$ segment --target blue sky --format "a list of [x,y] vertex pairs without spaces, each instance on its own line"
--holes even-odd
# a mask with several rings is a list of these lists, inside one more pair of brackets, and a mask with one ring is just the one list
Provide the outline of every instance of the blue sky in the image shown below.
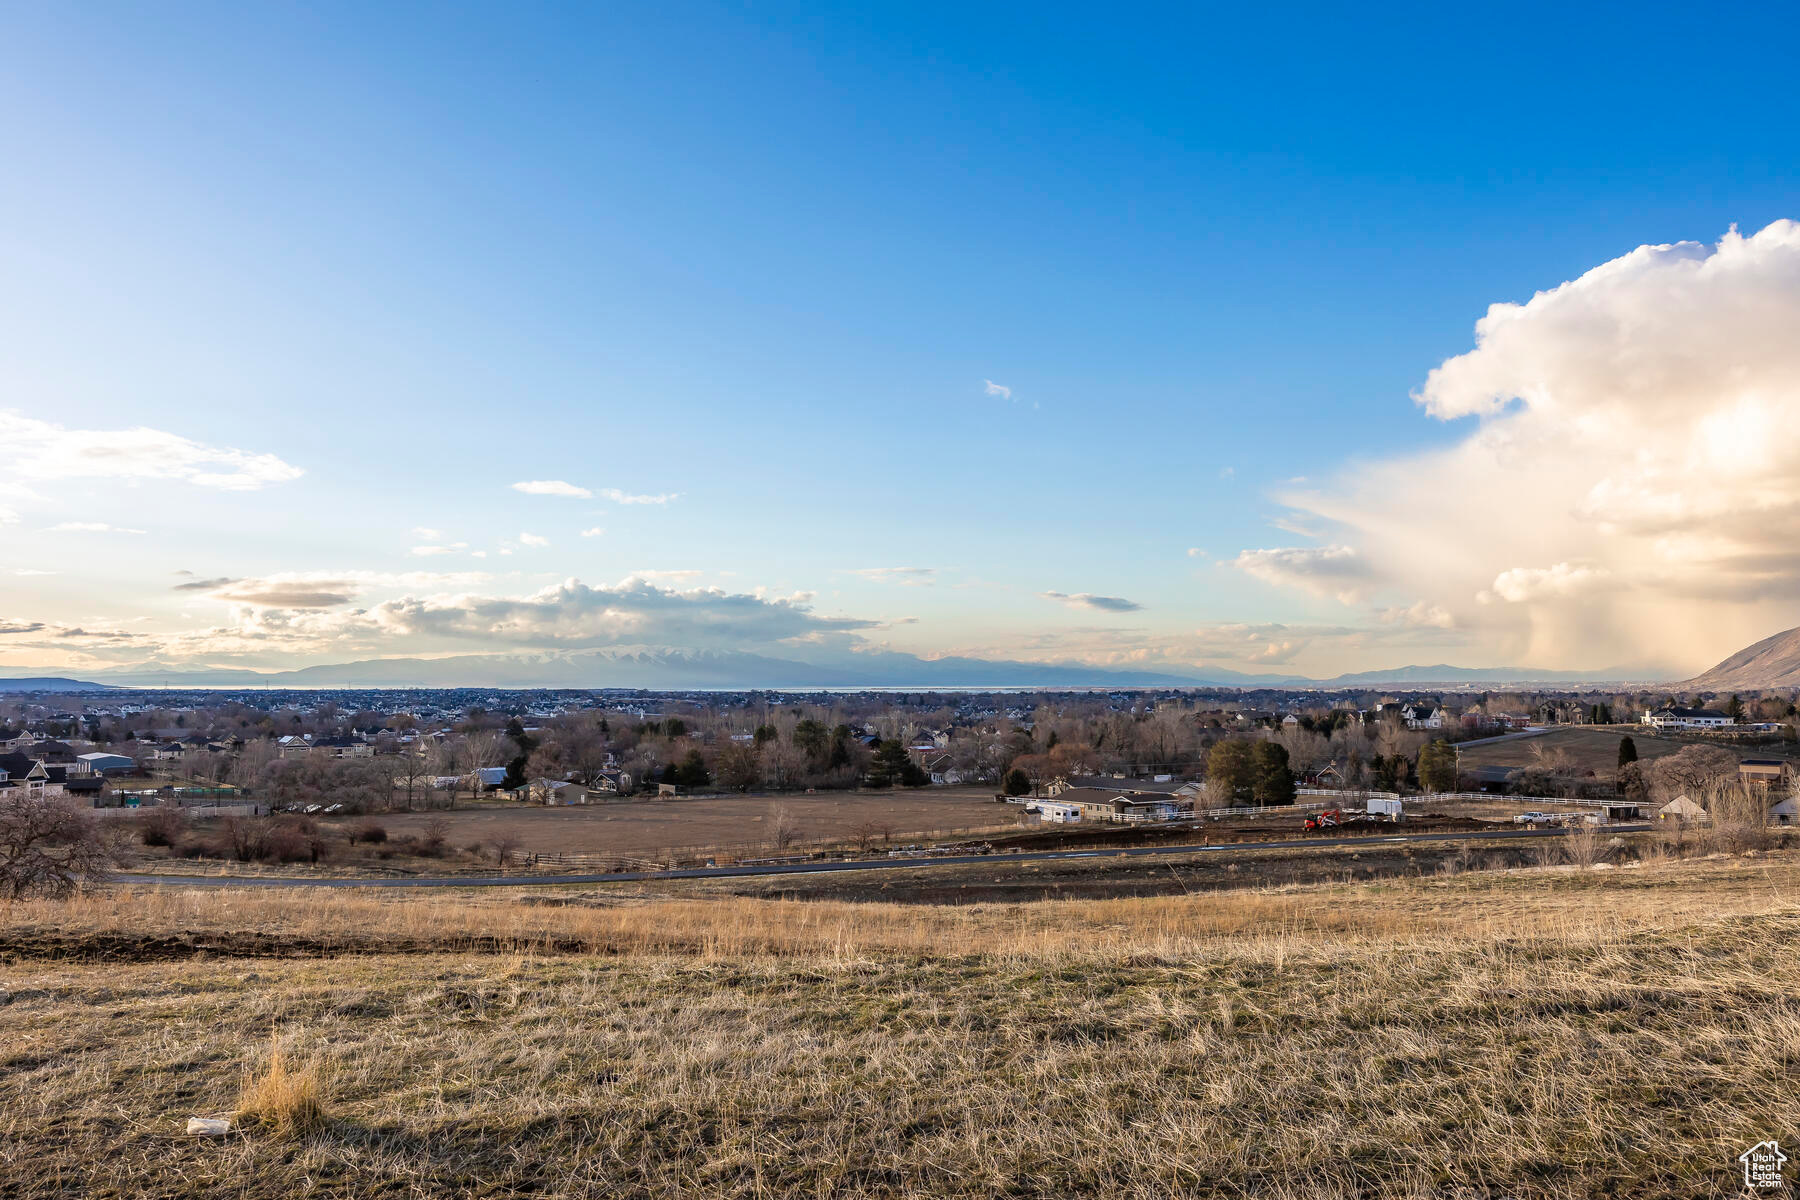
[[[906,6],[235,6],[17,6],[0,17],[6,186],[0,189],[0,404],[33,454],[140,427],[295,469],[222,487],[175,470],[0,466],[0,559],[43,574],[0,576],[0,622],[43,628],[0,639],[0,666],[225,661],[272,667],[379,655],[661,640],[651,616],[487,639],[464,621],[447,637],[378,605],[533,595],[566,579],[751,595],[868,623],[852,641],[924,653],[1214,664],[1319,674],[1412,661],[1599,667],[1631,662],[1690,668],[1800,617],[1768,575],[1706,606],[1667,579],[1758,548],[1571,539],[1607,520],[1581,497],[1625,494],[1585,456],[1534,494],[1474,470],[1416,490],[1487,430],[1579,409],[1574,378],[1550,402],[1438,420],[1412,399],[1440,363],[1476,352],[1475,321],[1650,245],[1754,234],[1797,212],[1791,8],[1265,9]],[[1401,567],[1544,508],[1579,517],[1539,562],[1527,537],[1438,585]],[[1506,571],[1608,582],[1612,634],[1596,636],[1592,587],[1507,601]],[[1384,505],[1457,513],[1410,534],[1341,518]],[[328,580],[339,605],[282,607],[257,583]],[[1676,612],[1700,629],[1678,645],[1641,646],[1633,624]],[[1790,296],[1786,243],[1760,257],[1747,291]],[[1538,346],[1563,345],[1593,325],[1545,312]],[[1781,411],[1800,403],[1783,359],[1760,394]],[[1522,351],[1498,390],[1533,388],[1548,370]],[[1339,549],[1356,585],[1321,584],[1317,553]],[[1693,349],[1727,378],[1733,351],[1725,333]],[[566,480],[592,498],[524,494],[512,483]],[[1631,314],[1670,287],[1651,278],[1609,312]],[[1689,442],[1678,419],[1656,418],[1657,445]],[[1245,551],[1308,551],[1276,570]],[[1622,454],[1647,434],[1636,422],[1614,435]],[[602,490],[672,499],[618,504]]]

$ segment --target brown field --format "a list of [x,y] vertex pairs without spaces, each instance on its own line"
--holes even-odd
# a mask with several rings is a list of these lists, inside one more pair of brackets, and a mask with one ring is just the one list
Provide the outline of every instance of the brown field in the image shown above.
[[652,854],[672,848],[766,846],[771,840],[773,811],[786,808],[801,840],[850,838],[864,825],[880,825],[898,839],[917,834],[1018,826],[1019,807],[994,803],[992,791],[945,790],[898,791],[629,800],[599,805],[555,807],[508,805],[465,808],[445,812],[380,814],[377,819],[393,835],[420,834],[434,815],[450,822],[448,839],[452,845],[487,844],[504,833],[518,837],[521,851],[630,855]]
[[[1688,1197],[1734,1195],[1738,1152],[1800,1126],[1800,1095],[1787,1082],[1800,1048],[1800,859],[1780,853],[1650,862],[1603,872],[1555,868],[1145,898],[956,907],[656,897],[622,888],[523,893],[400,895],[157,889],[0,909],[0,1196],[1045,1197]],[[218,1142],[183,1135],[189,1115],[234,1116],[234,1131]]]
[[1780,744],[1760,746],[1699,738],[1685,739],[1648,736],[1633,729],[1605,727],[1566,727],[1537,736],[1474,746],[1460,751],[1460,762],[1464,767],[1493,766],[1526,767],[1538,762],[1533,746],[1563,752],[1580,771],[1592,771],[1598,775],[1611,775],[1616,769],[1619,742],[1623,736],[1632,736],[1641,762],[1653,760],[1675,752],[1690,744],[1702,743],[1720,746],[1741,758],[1789,756],[1789,751]]

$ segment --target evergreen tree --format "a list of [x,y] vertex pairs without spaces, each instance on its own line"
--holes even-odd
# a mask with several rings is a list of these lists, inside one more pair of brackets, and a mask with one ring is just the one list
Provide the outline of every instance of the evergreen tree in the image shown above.
[[1215,744],[1207,755],[1207,781],[1217,789],[1217,800],[1228,806],[1241,806],[1249,804],[1252,799],[1255,773],[1251,743],[1240,739],[1228,738]]
[[816,766],[824,763],[830,753],[832,740],[830,732],[821,722],[811,718],[805,718],[796,723],[792,736],[793,745],[807,755],[809,762]]
[[682,786],[693,788],[705,787],[711,783],[711,776],[701,752],[697,749],[691,749],[685,756],[676,772],[675,782]]
[[1628,735],[1621,738],[1618,748],[1618,756],[1617,763],[1619,767],[1623,767],[1638,760],[1638,752],[1633,738]]
[[1455,790],[1457,771],[1457,757],[1455,749],[1445,740],[1439,739],[1432,742],[1421,749],[1418,762],[1418,774],[1421,785],[1429,792],[1446,792]]
[[1256,744],[1252,753],[1252,797],[1255,803],[1263,806],[1290,805],[1294,803],[1296,792],[1294,779],[1287,750],[1279,742],[1265,741]]
[[889,788],[897,785],[920,786],[920,777],[925,775],[907,752],[905,745],[899,740],[879,742],[866,779],[867,786],[874,788]]
[[1023,770],[1015,768],[1007,772],[1004,779],[1003,788],[1005,794],[1009,796],[1019,796],[1027,794],[1032,791],[1031,781]]

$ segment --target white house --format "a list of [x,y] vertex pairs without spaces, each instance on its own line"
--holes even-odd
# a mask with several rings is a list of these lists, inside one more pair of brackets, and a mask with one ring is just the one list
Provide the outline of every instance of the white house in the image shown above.
[[1735,719],[1725,714],[1708,710],[1682,707],[1666,707],[1656,710],[1645,710],[1640,723],[1658,729],[1702,729],[1728,727],[1736,724]]
[[1407,704],[1400,712],[1408,727],[1412,729],[1440,729],[1443,725],[1444,714],[1441,706],[1427,703]]

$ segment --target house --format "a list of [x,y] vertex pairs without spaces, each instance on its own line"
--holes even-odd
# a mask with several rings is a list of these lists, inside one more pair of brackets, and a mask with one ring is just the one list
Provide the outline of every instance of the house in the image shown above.
[[89,803],[96,808],[107,806],[107,783],[103,776],[90,774],[78,776],[72,774],[65,777],[63,784],[64,793],[69,796]]
[[39,797],[49,794],[49,784],[48,771],[43,763],[21,752],[14,751],[0,756],[0,794],[12,795],[22,791],[25,795]]
[[184,755],[184,748],[179,742],[153,745],[147,753],[147,758],[153,762],[164,762],[177,761]]
[[1779,787],[1787,782],[1788,772],[1788,763],[1781,759],[1754,758],[1741,760],[1738,765],[1738,778],[1740,783],[1753,784],[1766,788]]
[[1444,721],[1444,711],[1442,706],[1429,703],[1416,703],[1404,706],[1401,710],[1401,715],[1409,729],[1441,729]]
[[1495,793],[1505,793],[1512,782],[1523,773],[1523,769],[1516,766],[1494,764],[1474,766],[1463,768],[1460,773],[1470,779],[1475,785],[1476,791]]
[[1302,782],[1307,786],[1322,788],[1342,788],[1348,785],[1342,770],[1334,762],[1304,777]]
[[1706,729],[1728,727],[1736,724],[1735,719],[1725,714],[1709,710],[1674,706],[1669,706],[1655,710],[1646,710],[1639,723],[1659,729]]
[[276,744],[279,755],[284,758],[301,756],[310,752],[312,739],[310,735],[284,735],[276,740]]
[[955,766],[952,757],[947,754],[939,754],[924,764],[933,785],[942,786],[957,786],[969,781],[972,776],[972,772],[967,772]]
[[77,763],[86,764],[87,773],[104,776],[109,775],[130,774],[138,770],[134,760],[125,756],[103,752],[93,752],[77,756]]
[[550,805],[586,805],[594,798],[588,788],[572,782],[541,777],[528,782],[521,792],[521,798],[529,802]]
[[1191,802],[1204,793],[1204,784],[1194,781],[1180,781],[1164,774],[1153,779],[1128,778],[1121,776],[1084,776],[1058,777],[1047,786],[1046,793],[1054,798],[1072,789],[1101,789],[1150,796],[1172,797]]
[[1082,820],[1130,823],[1175,819],[1185,809],[1191,808],[1191,803],[1172,794],[1159,794],[1103,788],[1078,787],[1065,789],[1054,800],[1059,805],[1075,805],[1080,811]]
[[1773,824],[1786,825],[1794,824],[1800,817],[1800,802],[1793,796],[1789,796],[1769,808],[1768,817]]
[[48,766],[73,764],[77,759],[72,746],[60,740],[29,740],[25,745],[8,747],[19,750],[43,762]]
[[607,768],[595,773],[590,787],[591,791],[605,793],[625,794],[631,791],[634,783],[633,778],[629,773],[615,768]]
[[1666,821],[1672,820],[1683,824],[1703,822],[1709,816],[1704,808],[1684,794],[1679,796],[1658,810],[1658,819]]
[[359,738],[342,736],[317,739],[310,744],[311,751],[327,757],[336,758],[364,758],[373,756],[373,745]]
[[479,792],[491,792],[499,790],[504,784],[508,769],[504,767],[479,768],[471,772],[469,778],[472,790]]

